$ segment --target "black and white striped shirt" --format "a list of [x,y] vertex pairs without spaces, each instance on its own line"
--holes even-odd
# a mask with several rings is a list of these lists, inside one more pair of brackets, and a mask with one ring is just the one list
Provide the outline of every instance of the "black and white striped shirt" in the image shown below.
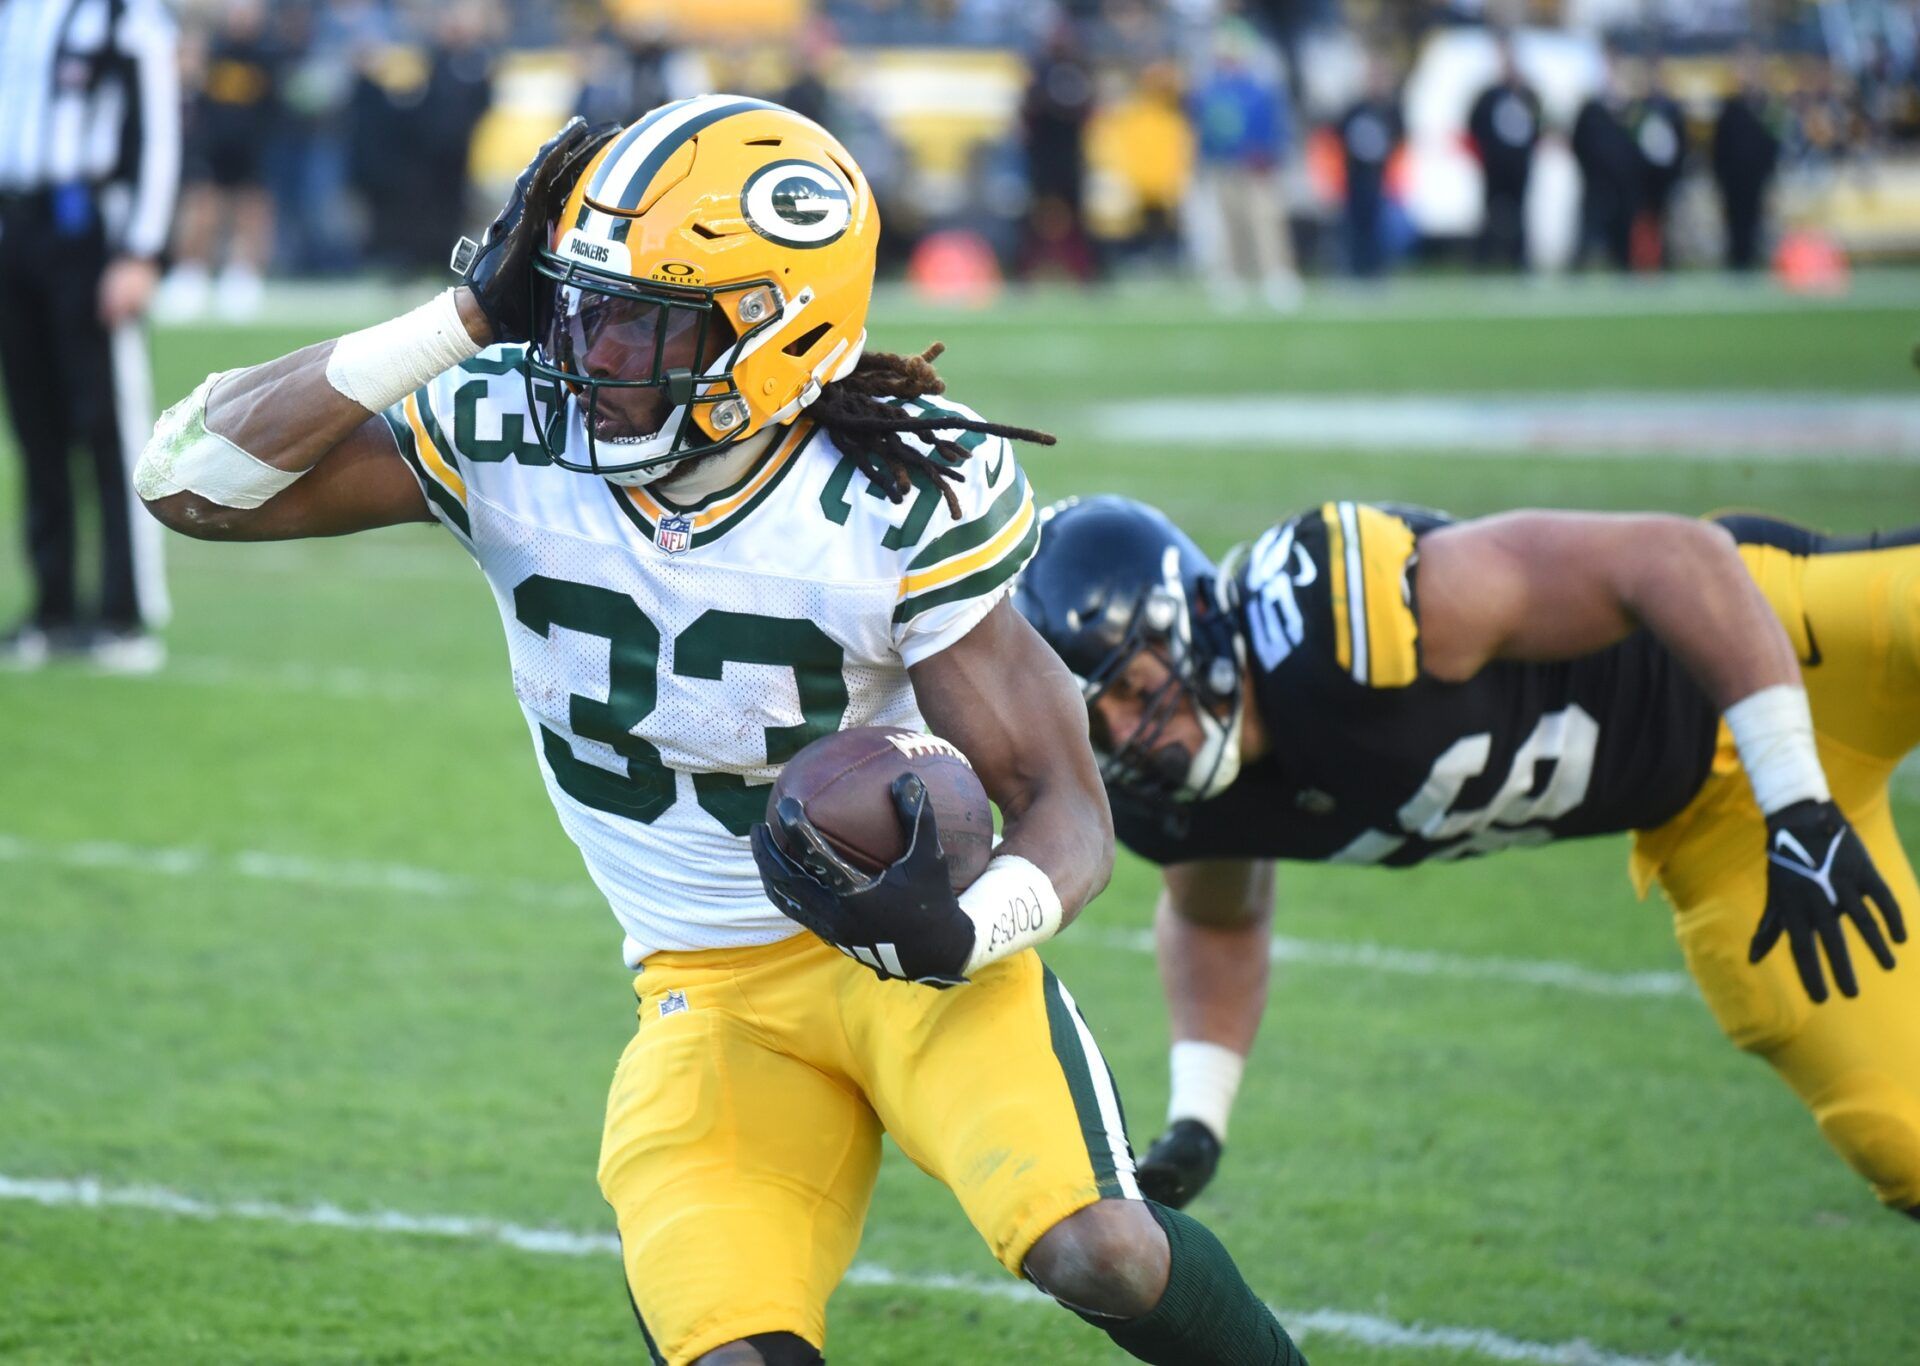
[[167,239],[179,182],[181,110],[175,22],[163,0],[0,0],[0,194],[38,192],[80,183],[96,190],[113,249],[134,255],[157,256]]

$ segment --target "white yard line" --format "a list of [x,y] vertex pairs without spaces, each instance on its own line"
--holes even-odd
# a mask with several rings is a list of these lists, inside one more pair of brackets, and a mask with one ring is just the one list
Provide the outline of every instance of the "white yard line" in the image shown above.
[[[1696,994],[1692,981],[1684,972],[1661,970],[1629,971],[1599,970],[1564,961],[1515,959],[1400,948],[1368,942],[1338,942],[1273,936],[1268,953],[1273,962],[1347,968],[1392,975],[1502,981],[1587,995],[1642,997],[1686,997]],[[1110,947],[1153,953],[1152,932],[1086,929],[1070,931],[1076,942],[1089,939]]]
[[[193,847],[145,847],[107,841],[46,843],[0,832],[0,863],[39,863],[85,870],[106,870],[152,876],[231,878],[320,888],[471,901],[492,898],[533,906],[601,906],[601,898],[584,877],[576,883],[471,876],[406,865],[303,857],[259,851],[220,853]],[[1606,997],[1685,998],[1695,993],[1684,973],[1669,971],[1607,971],[1569,962],[1461,955],[1376,944],[1274,937],[1269,952],[1275,961],[1390,975],[1500,982],[1582,995]],[[1153,952],[1151,932],[1086,927],[1073,930],[1071,942],[1146,954]]]
[[172,658],[161,672],[143,677],[139,681],[206,687],[309,693],[343,699],[413,702],[425,697],[444,697],[449,690],[464,683],[491,682],[504,701],[508,688],[498,670],[468,678],[372,670],[349,666],[314,665],[295,662],[272,663],[206,656],[183,656]]
[[[908,286],[883,283],[875,291],[873,327],[885,329],[935,323],[963,328],[968,324],[1028,327],[1058,336],[1064,311],[1074,329],[1138,326],[1143,320],[1159,325],[1284,325],[1290,322],[1457,322],[1465,318],[1582,318],[1878,311],[1920,305],[1920,273],[1909,270],[1856,270],[1850,290],[1834,294],[1788,294],[1769,281],[1708,275],[1642,280],[1546,276],[1523,279],[1399,279],[1383,287],[1316,280],[1308,284],[1302,309],[1281,315],[1264,309],[1212,310],[1172,277],[1151,277],[1094,294],[1066,288],[1009,288],[989,308],[971,309],[925,302]],[[261,316],[251,323],[165,322],[155,330],[163,345],[182,329],[244,333],[251,330],[347,331],[397,315],[442,285],[425,278],[413,284],[394,285],[371,281],[276,282],[268,286]],[[1185,296],[1185,308],[1169,306]]]
[[[615,1235],[538,1228],[473,1216],[420,1215],[388,1210],[352,1211],[328,1202],[299,1207],[259,1201],[211,1201],[155,1186],[114,1186],[93,1179],[27,1178],[0,1175],[0,1199],[55,1208],[126,1209],[211,1221],[232,1220],[388,1234],[427,1236],[490,1242],[531,1254],[563,1256],[619,1256]],[[1489,1328],[1406,1323],[1379,1315],[1328,1308],[1276,1309],[1276,1314],[1297,1338],[1338,1338],[1377,1348],[1474,1353],[1495,1361],[1557,1366],[1706,1366],[1698,1359],[1680,1353],[1650,1358],[1611,1352],[1581,1339],[1555,1343],[1515,1338]],[[856,1262],[845,1280],[850,1285],[957,1294],[1041,1307],[1048,1301],[1022,1282],[940,1273],[912,1273],[869,1262]]]
[[[487,689],[504,702],[510,695],[510,682],[501,663],[464,673],[435,674],[283,660],[275,661],[174,653],[160,671],[146,675],[109,673],[79,664],[64,666],[48,677],[100,681],[137,687],[172,686],[305,694],[351,701],[380,701],[412,704],[424,698],[442,699],[458,689]],[[0,670],[0,679],[26,677]]]
[[170,544],[178,551],[169,569],[226,577],[272,575],[324,579],[345,570],[377,577],[384,582],[405,581],[481,584],[472,560],[443,534],[436,543],[415,535],[404,538],[375,535],[342,540],[326,539],[251,543],[243,546],[176,539]]
[[1453,323],[1476,319],[1577,319],[1877,312],[1920,304],[1920,275],[1910,270],[1857,271],[1850,290],[1829,294],[1790,294],[1766,282],[1711,276],[1682,279],[1639,280],[1538,277],[1524,280],[1400,279],[1384,287],[1332,281],[1310,281],[1299,310],[1281,313],[1255,306],[1216,309],[1187,291],[1185,306],[1169,306],[1180,293],[1163,280],[1143,280],[1134,289],[1123,286],[1094,295],[1045,287],[1008,289],[986,310],[924,302],[907,286],[882,285],[875,293],[875,327],[904,327],[937,323],[962,328],[971,322],[999,328],[1028,328],[1057,335],[1066,316],[1077,333],[1104,327],[1284,327],[1299,323]]
[[143,847],[108,841],[49,844],[0,833],[0,862],[51,864],[75,869],[119,871],[151,876],[233,878],[347,891],[364,891],[467,901],[489,897],[538,906],[560,905],[599,906],[605,903],[583,875],[579,883],[548,883],[512,878],[475,877],[406,865],[305,857],[250,850],[224,854],[193,847]]
[[1103,439],[1117,443],[1162,445],[1202,436],[1214,442],[1262,450],[1340,449],[1577,462],[1657,458],[1701,462],[1823,464],[1848,461],[1909,464],[1920,458],[1920,399],[1906,394],[1752,393],[1704,392],[1668,393],[1526,393],[1350,395],[1247,393],[1211,396],[1198,405],[1193,398],[1146,397],[1087,406],[1082,420]]

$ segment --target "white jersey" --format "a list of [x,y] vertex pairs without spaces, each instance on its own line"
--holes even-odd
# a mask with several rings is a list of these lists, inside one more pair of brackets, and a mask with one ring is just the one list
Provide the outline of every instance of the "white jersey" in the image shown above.
[[[1002,598],[1039,540],[1033,495],[1005,440],[959,431],[945,433],[972,450],[954,487],[961,513],[955,517],[930,478],[894,504],[804,419],[777,435],[766,457],[740,482],[684,509],[668,507],[648,492],[552,465],[533,433],[522,348],[497,346],[433,381],[384,415],[435,516],[469,549],[491,585],[507,633],[514,685],[555,810],[624,930],[630,966],[654,951],[766,944],[798,930],[766,900],[746,835],[764,813],[768,782],[810,740],[844,727],[921,724],[905,669],[959,640]],[[968,412],[944,399],[925,399],[909,410]]]

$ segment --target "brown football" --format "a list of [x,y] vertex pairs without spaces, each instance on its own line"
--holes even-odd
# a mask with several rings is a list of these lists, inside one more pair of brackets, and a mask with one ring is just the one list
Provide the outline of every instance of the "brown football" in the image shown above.
[[839,731],[811,743],[784,766],[772,786],[766,818],[779,838],[775,809],[781,797],[796,797],[814,825],[850,863],[866,872],[878,872],[905,854],[906,838],[889,790],[895,779],[911,770],[926,784],[948,865],[950,884],[957,893],[976,880],[992,854],[993,819],[989,799],[973,768],[958,748],[938,736],[901,727],[860,727]]

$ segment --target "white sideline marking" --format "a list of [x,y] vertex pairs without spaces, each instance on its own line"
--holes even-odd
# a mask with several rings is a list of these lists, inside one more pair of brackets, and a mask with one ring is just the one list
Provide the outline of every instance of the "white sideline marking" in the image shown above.
[[[320,860],[256,850],[225,854],[193,847],[151,848],[104,841],[52,845],[0,832],[0,862],[50,863],[67,867],[181,877],[210,875],[307,886],[461,900],[500,898],[540,907],[560,905],[601,906],[602,898],[584,879],[578,884],[503,878],[481,878],[406,865],[340,860]],[[1694,991],[1684,973],[1658,970],[1631,972],[1604,971],[1567,962],[1456,955],[1375,944],[1274,937],[1269,950],[1273,960],[1398,975],[1506,982],[1603,997],[1685,997]],[[1086,928],[1074,931],[1072,941],[1146,954],[1154,952],[1150,931]]]
[[590,884],[545,883],[521,879],[479,878],[404,865],[328,859],[322,860],[250,850],[224,854],[194,847],[148,848],[101,840],[49,846],[0,832],[0,862],[37,862],[90,870],[108,870],[177,877],[208,875],[311,886],[332,890],[370,891],[456,900],[498,897],[539,906],[570,904],[592,906],[605,904]]
[[[20,1178],[0,1174],[0,1199],[37,1204],[49,1208],[124,1208],[204,1220],[236,1220],[376,1233],[431,1236],[490,1242],[533,1254],[576,1257],[620,1255],[615,1235],[539,1228],[471,1216],[415,1215],[391,1210],[351,1211],[330,1203],[296,1206],[248,1200],[213,1202],[154,1186],[112,1186],[94,1179]],[[1484,1328],[1404,1323],[1378,1315],[1324,1308],[1301,1310],[1278,1308],[1274,1312],[1296,1337],[1322,1336],[1347,1339],[1374,1347],[1475,1352],[1493,1360],[1554,1366],[1707,1366],[1681,1352],[1657,1359],[1612,1353],[1580,1339],[1561,1343],[1530,1342]],[[954,1293],[1038,1306],[1048,1301],[1023,1282],[940,1273],[908,1273],[872,1263],[856,1262],[844,1280],[850,1285]]]
[[[1384,288],[1317,279],[1307,283],[1304,306],[1298,313],[1278,314],[1259,309],[1225,312],[1191,300],[1178,314],[1169,309],[1171,278],[1151,274],[1092,293],[1060,287],[1008,287],[989,309],[973,309],[924,301],[908,285],[883,282],[875,288],[873,314],[880,325],[898,327],[930,322],[953,326],[1024,327],[1059,334],[1063,307],[1069,310],[1075,331],[1140,324],[1280,326],[1297,321],[1459,322],[1464,318],[1580,318],[1874,312],[1920,304],[1920,275],[1898,267],[1854,270],[1850,288],[1835,294],[1789,294],[1768,279],[1750,280],[1708,275],[1643,280],[1550,275],[1511,279],[1433,280],[1397,279]],[[164,344],[181,335],[214,332],[232,336],[267,330],[349,331],[393,316],[394,286],[353,279],[326,283],[269,281],[259,316],[241,323],[208,318],[164,320],[155,327]],[[443,287],[441,279],[426,279],[407,287],[407,297]]]
[[[1696,994],[1691,980],[1684,972],[1664,970],[1607,971],[1562,961],[1457,955],[1434,951],[1400,948],[1373,943],[1308,940],[1274,935],[1268,953],[1272,962],[1355,968],[1384,974],[1503,981],[1599,996],[1678,997]],[[1113,947],[1152,954],[1154,945],[1151,931],[1087,930],[1073,933]]]
[[[173,655],[160,671],[150,674],[118,674],[75,666],[45,677],[86,680],[139,687],[172,686],[251,690],[276,694],[299,693],[350,701],[417,702],[424,698],[441,698],[463,689],[489,688],[503,698],[509,694],[504,668],[468,675],[436,675],[297,662],[268,662],[213,656]],[[28,677],[0,670],[0,677]]]
[[249,579],[269,574],[318,579],[349,570],[380,578],[384,582],[436,582],[469,584],[478,582],[471,559],[448,542],[442,532],[437,543],[364,536],[342,541],[305,540],[249,543],[239,550],[227,544],[185,541],[172,568],[230,579],[242,571]]
[[351,666],[319,666],[295,663],[274,664],[207,656],[175,657],[157,674],[140,676],[141,681],[209,687],[231,687],[276,692],[307,692],[350,700],[416,701],[427,696],[440,696],[468,680],[436,678],[429,675],[371,671]]
[[1673,459],[1746,463],[1858,461],[1912,463],[1920,454],[1920,399],[1896,395],[1706,392],[1675,393],[1300,395],[1248,393],[1195,398],[1146,398],[1091,407],[1085,418],[1101,438],[1118,443],[1164,444],[1203,436],[1210,441],[1265,449],[1364,448],[1525,459]]

